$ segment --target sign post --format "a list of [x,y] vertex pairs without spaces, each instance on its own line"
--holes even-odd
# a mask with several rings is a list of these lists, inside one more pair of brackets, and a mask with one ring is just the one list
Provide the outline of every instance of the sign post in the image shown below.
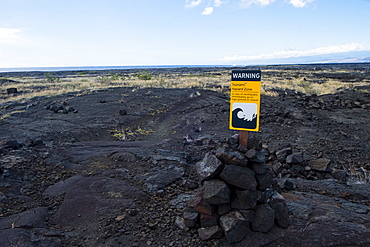
[[233,70],[231,80],[230,110],[230,117],[229,128],[233,130],[239,130],[239,144],[246,147],[248,142],[248,131],[259,131],[260,102],[261,74],[261,70]]

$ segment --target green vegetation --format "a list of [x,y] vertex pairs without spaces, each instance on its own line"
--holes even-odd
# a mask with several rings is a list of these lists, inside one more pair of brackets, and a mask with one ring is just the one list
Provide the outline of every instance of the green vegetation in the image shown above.
[[114,82],[121,81],[125,80],[124,75],[123,75],[116,73],[112,72],[108,75],[98,76],[97,78],[97,82],[99,83],[106,84],[110,84]]
[[47,82],[52,83],[59,82],[60,80],[61,79],[57,77],[56,78],[55,73],[45,73],[45,76],[47,80]]
[[111,77],[107,76],[101,76],[97,77],[97,82],[103,84],[110,84],[112,81]]
[[140,135],[149,135],[153,133],[154,133],[154,131],[150,129],[149,130],[141,128],[139,125],[136,129],[133,129],[129,127],[125,129],[119,130],[113,130],[112,132],[112,136],[120,140],[125,140],[123,141],[129,140],[136,137]]
[[138,79],[143,80],[150,80],[152,79],[152,75],[148,72],[145,70],[143,71],[139,74],[138,73],[138,77],[137,75]]

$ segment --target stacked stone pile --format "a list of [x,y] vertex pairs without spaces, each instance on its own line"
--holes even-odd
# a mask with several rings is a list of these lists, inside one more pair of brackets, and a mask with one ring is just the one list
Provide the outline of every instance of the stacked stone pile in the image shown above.
[[325,110],[342,109],[346,108],[349,109],[358,108],[369,109],[370,107],[369,101],[359,96],[352,99],[343,99],[338,95],[334,97],[318,97],[314,95],[315,96],[305,96],[300,99],[297,103],[302,105],[305,108],[321,109]]
[[288,179],[286,178],[301,178],[311,180],[332,179],[336,179],[346,183],[348,176],[347,170],[337,169],[333,169],[331,160],[327,158],[323,157],[311,158],[304,157],[304,153],[299,151],[299,152],[294,151],[291,144],[286,144],[281,146],[281,147],[274,151],[267,151],[268,155],[267,161],[272,170],[275,177],[280,178],[284,178],[283,180],[288,182],[285,184],[281,184],[281,188],[291,189],[293,188]]
[[186,226],[192,228],[198,228],[199,237],[203,240],[207,240],[219,238],[225,236],[229,243],[233,243],[241,241],[246,236],[253,231],[267,233],[276,225],[282,227],[288,227],[289,219],[289,214],[286,203],[283,197],[279,192],[280,188],[278,184],[274,179],[274,172],[271,164],[267,163],[269,155],[268,150],[262,148],[261,142],[251,139],[247,148],[233,144],[221,147],[214,153],[208,153],[201,162],[196,164],[197,173],[202,182],[202,186],[197,192],[193,199],[189,201],[187,206],[184,210],[184,221]]
[[70,106],[69,105],[68,103],[64,101],[65,102],[54,102],[50,105],[46,107],[46,109],[54,112],[55,113],[61,113],[68,114],[70,112],[76,113],[79,111],[74,108]]

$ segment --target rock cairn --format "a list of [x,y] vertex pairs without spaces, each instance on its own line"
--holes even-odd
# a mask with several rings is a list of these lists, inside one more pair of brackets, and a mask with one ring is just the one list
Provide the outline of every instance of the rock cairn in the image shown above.
[[76,113],[79,111],[74,108],[70,106],[69,105],[66,101],[62,102],[54,102],[50,105],[46,107],[46,109],[54,112],[55,113],[61,113],[68,114],[70,112]]
[[262,148],[261,142],[251,139],[248,144],[248,147],[239,146],[234,144],[221,147],[215,152],[206,154],[202,161],[198,162],[196,166],[197,173],[202,183],[202,187],[198,189],[196,195],[187,203],[187,207],[184,208],[183,217],[185,225],[190,228],[197,228],[199,236],[203,240],[209,240],[225,237],[229,243],[235,243],[240,241],[253,231],[267,233],[276,225],[284,228],[288,227],[289,221],[289,214],[286,203],[283,197],[279,192],[280,188],[276,180],[274,180],[274,172],[271,165],[266,163],[269,156],[268,151]]

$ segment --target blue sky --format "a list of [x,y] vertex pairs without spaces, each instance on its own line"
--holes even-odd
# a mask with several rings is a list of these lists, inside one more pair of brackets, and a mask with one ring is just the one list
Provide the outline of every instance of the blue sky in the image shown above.
[[317,55],[341,52],[370,51],[370,0],[182,0],[57,0],[0,0],[0,67],[101,66],[144,65],[214,65],[241,64],[247,61]]

